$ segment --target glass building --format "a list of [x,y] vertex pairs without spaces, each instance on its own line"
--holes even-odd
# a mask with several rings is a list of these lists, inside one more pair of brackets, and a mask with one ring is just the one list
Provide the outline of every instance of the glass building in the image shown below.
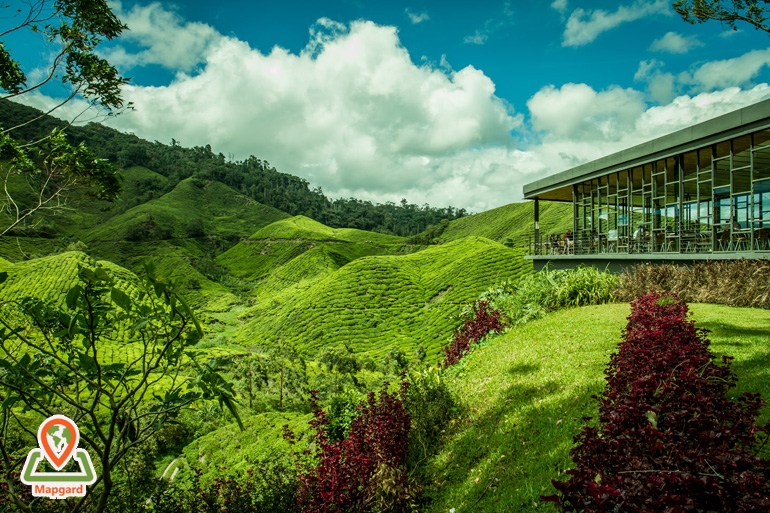
[[[770,257],[770,99],[542,179],[524,186],[524,197],[535,201],[535,226],[530,254],[537,268],[550,261],[557,266],[578,260],[624,266],[640,260],[689,260]],[[539,233],[539,201],[572,202],[573,226],[570,234]]]

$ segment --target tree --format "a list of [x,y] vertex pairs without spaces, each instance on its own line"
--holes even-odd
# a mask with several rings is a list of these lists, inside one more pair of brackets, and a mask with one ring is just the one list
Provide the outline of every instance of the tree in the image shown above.
[[693,24],[697,22],[701,23],[711,20],[716,20],[726,24],[734,30],[738,30],[737,23],[748,23],[756,29],[770,33],[770,26],[767,22],[770,17],[770,13],[766,10],[768,6],[768,0],[676,0],[673,4],[674,10],[687,22]]
[[278,388],[279,396],[279,410],[283,410],[285,393],[302,394],[306,391],[307,385],[306,364],[301,355],[294,346],[280,339],[275,343],[268,347],[268,356],[271,369],[275,374],[274,381]]
[[[0,468],[6,491],[0,498],[0,511],[13,505],[17,511],[32,512],[28,490],[18,485],[18,473],[30,446],[35,446],[37,425],[52,414],[63,414],[74,420],[80,429],[82,442],[96,464],[97,481],[88,490],[88,494],[71,504],[71,512],[105,512],[115,488],[117,467],[122,461],[139,450],[167,424],[174,422],[180,411],[198,401],[216,399],[230,410],[242,429],[235,404],[232,385],[223,379],[217,362],[198,365],[189,349],[203,334],[191,310],[171,285],[156,278],[152,265],[147,265],[145,281],[138,288],[121,285],[103,267],[79,267],[79,281],[67,293],[63,306],[34,298],[13,299],[0,304]],[[0,281],[8,277],[3,272]]]
[[25,149],[5,132],[0,132],[0,161],[4,160],[8,162],[3,175],[3,187],[5,198],[2,207],[7,216],[4,225],[0,225],[0,237],[27,223],[35,213],[60,210],[67,207],[67,193],[77,188],[85,189],[87,194],[95,199],[114,200],[120,191],[120,177],[109,163],[98,158],[86,148],[83,143],[76,146],[70,144],[61,130],[55,129],[47,140],[42,142],[36,147],[29,150]]
[[[66,193],[78,185],[94,186],[100,199],[114,200],[120,189],[120,183],[113,168],[93,155],[83,145],[71,146],[59,129],[41,139],[22,146],[10,137],[13,131],[39,120],[80,95],[91,106],[97,106],[110,116],[124,107],[120,88],[127,82],[109,62],[97,55],[96,50],[102,39],[114,39],[126,28],[114,14],[104,0],[34,0],[26,4],[26,10],[10,5],[0,5],[0,42],[0,99],[11,100],[39,90],[48,84],[57,81],[69,87],[67,96],[46,112],[11,126],[0,127],[0,159],[7,161],[4,177],[5,209],[10,216],[9,223],[0,234],[4,235],[38,211],[61,209],[66,203]],[[57,48],[43,76],[34,83],[30,83],[21,63],[5,48],[4,40],[24,31],[37,33],[52,46]],[[18,187],[31,188],[31,193],[18,192]]]

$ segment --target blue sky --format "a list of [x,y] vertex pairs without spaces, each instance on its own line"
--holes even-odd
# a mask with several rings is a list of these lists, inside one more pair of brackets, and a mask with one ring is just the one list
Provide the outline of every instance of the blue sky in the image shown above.
[[[354,196],[379,202],[407,198],[410,202],[460,206],[477,212],[521,199],[521,184],[769,97],[770,36],[746,26],[734,32],[716,22],[690,26],[674,13],[668,1],[652,0],[609,2],[558,0],[551,2],[368,1],[364,0],[255,2],[240,1],[155,3],[126,1],[110,3],[130,30],[101,51],[132,81],[124,94],[137,108],[110,121],[114,127],[167,143],[173,137],[186,146],[211,144],[214,150],[239,160],[251,154],[269,161],[280,170],[302,176],[332,196]],[[28,95],[27,102],[41,107],[51,103],[57,91],[48,89],[45,95]],[[73,115],[76,104],[61,113]]]

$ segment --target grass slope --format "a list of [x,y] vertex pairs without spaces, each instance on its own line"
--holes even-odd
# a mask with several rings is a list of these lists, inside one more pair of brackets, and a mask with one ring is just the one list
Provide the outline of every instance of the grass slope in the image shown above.
[[423,345],[430,360],[435,360],[456,326],[461,306],[474,299],[495,281],[520,276],[532,267],[521,258],[521,251],[508,248],[484,238],[469,237],[407,255],[387,256],[373,256],[356,259],[303,290],[294,288],[258,304],[247,313],[252,317],[239,335],[240,342],[262,344],[279,337],[294,343],[297,347],[313,352],[327,345],[350,344],[356,351],[379,355],[395,345],[411,356],[419,344]]
[[[534,201],[525,203],[514,203],[476,214],[451,221],[438,240],[442,243],[469,236],[481,236],[502,243],[509,239],[514,243],[515,247],[524,247],[533,236],[534,230]],[[562,233],[572,228],[572,218],[571,205],[552,202],[541,202],[540,207],[540,233],[546,236],[552,233]]]
[[[554,493],[550,479],[564,479],[564,471],[572,466],[568,453],[583,425],[582,416],[597,416],[598,404],[590,395],[601,393],[604,386],[603,371],[611,354],[617,347],[629,308],[627,304],[612,304],[561,311],[514,329],[475,351],[452,371],[446,381],[468,409],[468,415],[454,429],[442,451],[430,461],[431,486],[428,491],[434,500],[429,511],[439,513],[455,509],[456,513],[514,511],[554,511],[550,504],[540,503],[539,495]],[[770,311],[697,304],[691,307],[697,325],[711,329],[712,352],[735,356],[733,369],[739,377],[738,388],[732,392],[735,397],[745,391],[761,392],[766,399],[770,399]],[[770,419],[770,408],[764,407],[762,423]]]

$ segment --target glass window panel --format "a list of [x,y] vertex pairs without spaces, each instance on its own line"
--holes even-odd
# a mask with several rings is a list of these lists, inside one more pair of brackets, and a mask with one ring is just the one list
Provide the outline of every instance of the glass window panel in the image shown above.
[[766,129],[753,134],[753,143],[754,147],[757,147],[770,145],[770,129]]
[[720,158],[725,157],[730,155],[730,140],[724,141],[717,144],[715,150],[715,158]]
[[763,181],[754,183],[754,208],[753,215],[755,228],[770,228],[770,180]]
[[770,146],[753,151],[753,180],[770,178]]
[[685,179],[694,176],[697,172],[697,152],[690,152],[682,155],[683,177]]
[[678,172],[677,157],[670,157],[665,160],[666,170],[666,180],[670,183],[678,180]]
[[750,149],[751,137],[747,135],[737,138],[733,140],[733,168],[745,167],[750,165]]
[[707,148],[698,150],[698,163],[699,171],[704,171],[710,169],[711,165],[712,155],[711,148]]
[[698,183],[699,196],[701,199],[706,198],[711,198],[712,190],[712,185],[711,181],[702,181]]
[[751,191],[751,177],[749,168],[741,168],[733,171],[733,193],[747,193]]
[[730,184],[730,160],[728,156],[715,162],[714,182],[716,187],[726,186]]

